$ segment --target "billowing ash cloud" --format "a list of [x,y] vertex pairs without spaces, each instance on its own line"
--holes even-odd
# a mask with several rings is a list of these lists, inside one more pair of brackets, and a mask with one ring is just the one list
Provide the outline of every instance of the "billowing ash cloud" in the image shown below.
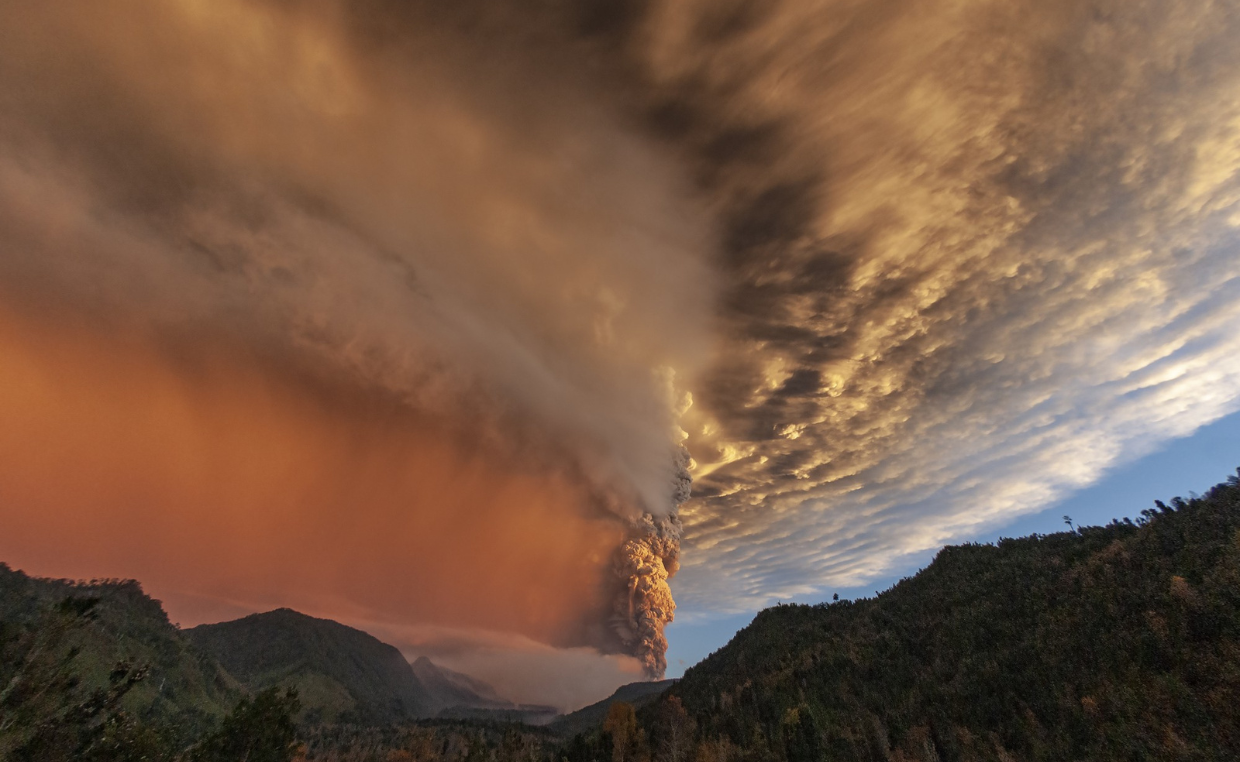
[[[641,134],[558,57],[572,55],[571,37],[542,22],[497,27],[503,13],[443,12],[434,4],[185,2],[87,8],[58,2],[0,9],[0,303],[6,388],[30,390],[0,402],[6,430],[4,509],[8,560],[50,567],[67,556],[87,574],[136,575],[171,598],[217,597],[258,606],[279,600],[329,614],[514,631],[561,646],[633,652],[653,668],[662,657],[661,626],[672,614],[666,579],[674,571],[675,539],[664,530],[687,491],[674,378],[691,378],[707,359],[716,291],[709,216],[667,148]],[[613,601],[624,595],[633,626],[612,627]],[[656,555],[660,569],[629,562],[637,545]],[[72,462],[93,479],[46,479]],[[188,543],[214,551],[169,557],[160,549]],[[100,531],[109,549],[68,550]],[[540,39],[561,36],[544,56]],[[219,567],[249,569],[239,580]]]
[[[679,570],[683,527],[678,514],[679,507],[690,498],[692,487],[691,469],[693,462],[686,448],[678,446],[674,453],[675,471],[671,483],[670,510],[664,515],[645,514],[632,525],[637,535],[626,541],[616,552],[613,565],[615,577],[625,583],[614,598],[612,625],[621,642],[639,659],[647,676],[656,679],[664,677],[667,666],[665,654],[669,645],[663,631],[673,621],[676,608],[669,581]],[[677,401],[673,376],[665,375],[665,394],[678,420],[692,404],[691,395],[685,394]],[[689,435],[677,426],[672,431],[674,441],[682,441]]]
[[640,535],[625,542],[616,554],[615,565],[616,576],[628,583],[616,600],[614,611],[614,627],[622,642],[632,648],[649,677],[662,678],[667,666],[665,655],[668,645],[663,629],[673,620],[676,607],[668,581],[678,570],[682,526],[676,515],[654,521],[649,515],[640,522]]
[[1240,407],[1240,21],[1228,5],[1204,0],[1041,1],[555,0],[543,3],[223,0],[86,7],[65,2],[6,4],[0,16],[0,384],[0,482],[1,554],[38,572],[137,575],[178,600],[214,599],[228,606],[291,605],[380,627],[511,633],[556,647],[634,654],[649,674],[661,673],[674,574],[682,611],[743,610],[773,598],[870,579],[910,554],[1039,508],[1118,463]]

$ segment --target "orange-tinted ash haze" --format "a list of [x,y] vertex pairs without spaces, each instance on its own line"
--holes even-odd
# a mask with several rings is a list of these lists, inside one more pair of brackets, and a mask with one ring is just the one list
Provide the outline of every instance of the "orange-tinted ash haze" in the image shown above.
[[[702,365],[712,298],[705,213],[656,148],[617,129],[607,109],[576,97],[583,84],[556,75],[549,63],[479,65],[479,49],[443,22],[429,29],[411,17],[392,41],[367,13],[328,2],[299,7],[238,1],[82,8],[55,3],[2,10],[0,173],[3,299],[0,495],[6,559],[38,573],[139,577],[186,625],[220,612],[285,605],[347,621],[444,627],[597,653],[610,682],[662,675],[679,537],[677,511],[689,484],[678,417],[689,403],[678,378]],[[520,76],[540,80],[537,105],[500,80]]]
[[255,603],[284,600],[316,610],[401,611],[421,621],[506,629],[549,642],[581,640],[582,608],[606,609],[605,585],[610,554],[626,535],[622,520],[579,510],[590,499],[568,475],[531,472],[517,460],[465,439],[440,422],[390,405],[342,404],[324,392],[309,392],[286,380],[263,375],[226,351],[194,358],[192,367],[134,342],[102,340],[84,328],[22,331],[10,318],[3,333],[3,453],[7,540],[24,546],[29,562],[44,565],[66,556],[79,571],[120,566],[138,578],[155,576],[184,590]]
[[103,5],[50,0],[0,5],[0,559],[37,575],[136,577],[185,625],[284,606],[350,623],[495,684],[510,698],[571,708],[666,669],[666,628],[677,614],[704,619],[879,578],[924,552],[1040,509],[1121,464],[1240,408],[1240,17],[1225,4],[1201,0],[874,0],[550,0],[532,3],[414,0],[118,0]]

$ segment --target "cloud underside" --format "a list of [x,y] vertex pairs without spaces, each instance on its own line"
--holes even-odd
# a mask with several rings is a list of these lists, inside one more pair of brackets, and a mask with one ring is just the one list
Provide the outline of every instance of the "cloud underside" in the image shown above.
[[[694,459],[694,497],[681,508],[685,543],[672,588],[691,613],[734,611],[830,585],[862,584],[915,553],[1035,510],[1120,463],[1240,407],[1240,25],[1225,3],[1188,2],[745,2],[741,0],[540,3],[536,10],[483,3],[183,1],[152,8],[121,4],[105,13],[49,3],[0,9],[0,106],[0,381],[21,392],[0,398],[3,512],[16,548],[42,563],[66,555],[114,566],[190,599],[293,606],[390,627],[478,628],[565,647],[616,650],[614,553],[633,537],[639,517],[675,509],[681,439]],[[675,607],[658,588],[660,618]]]
[[853,585],[898,568],[900,558],[1011,520],[1097,479],[1106,469],[1236,409],[1240,359],[1240,56],[1233,43],[1240,21],[1223,3],[882,3],[732,7],[730,32],[695,48],[709,4],[694,15],[671,7],[651,29],[650,69],[670,93],[697,87],[697,167],[715,190],[724,223],[725,288],[720,359],[695,395],[689,445],[698,463],[680,591],[682,604],[736,610],[829,585]]

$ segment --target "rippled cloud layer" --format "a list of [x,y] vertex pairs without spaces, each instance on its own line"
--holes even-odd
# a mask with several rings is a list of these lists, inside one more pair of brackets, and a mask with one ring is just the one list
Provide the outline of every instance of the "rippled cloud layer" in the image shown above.
[[1012,519],[1096,479],[1105,469],[1236,409],[1240,372],[1240,56],[1232,42],[1240,21],[1227,3],[1146,3],[828,2],[739,5],[722,18],[716,5],[668,7],[649,27],[648,62],[674,108],[681,89],[698,95],[680,123],[724,219],[725,348],[697,395],[690,447],[697,461],[697,499],[686,517],[688,546],[681,588],[698,606],[739,608],[823,586],[857,584],[892,569],[901,557]]

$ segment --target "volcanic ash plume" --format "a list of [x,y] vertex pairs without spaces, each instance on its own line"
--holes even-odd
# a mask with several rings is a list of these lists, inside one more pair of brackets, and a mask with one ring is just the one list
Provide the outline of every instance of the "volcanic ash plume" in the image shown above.
[[[607,658],[639,649],[661,670],[661,626],[672,617],[666,579],[676,568],[675,508],[688,494],[682,431],[668,427],[689,399],[669,397],[677,373],[687,389],[708,366],[717,295],[713,219],[670,146],[639,131],[571,61],[577,43],[547,44],[559,31],[498,5],[366,0],[122,3],[104,10],[55,0],[0,7],[0,396],[0,558],[55,574],[134,576],[189,603],[173,615],[203,622],[220,600],[244,610],[283,604],[328,617],[512,635],[556,648],[608,650]],[[625,643],[611,618],[623,589]]]
[[624,643],[641,662],[648,676],[654,679],[662,678],[667,667],[665,653],[668,645],[662,630],[674,619],[675,606],[668,580],[679,568],[681,522],[675,514],[658,520],[647,514],[636,523],[642,535],[627,541],[616,553],[615,572],[619,578],[628,580],[627,588],[615,603],[615,628]]
[[[665,626],[673,621],[676,607],[668,581],[678,571],[682,525],[677,513],[679,506],[690,497],[692,485],[691,469],[693,462],[688,450],[680,443],[672,451],[673,468],[666,498],[667,512],[662,518],[645,511],[633,524],[634,535],[616,551],[613,566],[615,577],[622,585],[614,603],[613,628],[628,651],[640,660],[647,675],[653,679],[661,679],[665,673],[667,642],[663,633]],[[664,396],[674,420],[679,420],[692,404],[692,395],[677,395],[674,384],[674,374],[669,371],[662,374]],[[674,441],[683,442],[687,435],[677,424],[671,430]]]

